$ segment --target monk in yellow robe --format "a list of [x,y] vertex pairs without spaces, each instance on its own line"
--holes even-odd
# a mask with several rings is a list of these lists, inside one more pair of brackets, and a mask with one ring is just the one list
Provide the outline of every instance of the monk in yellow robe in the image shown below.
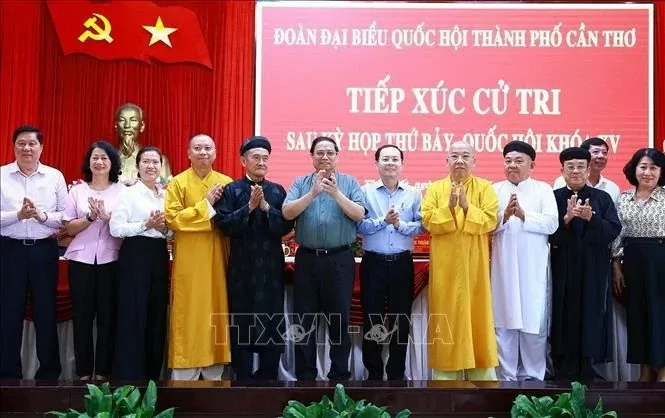
[[498,211],[498,198],[490,182],[471,175],[475,160],[472,148],[464,142],[456,142],[450,145],[448,160],[449,176],[430,185],[424,197],[421,207],[423,225],[431,233],[430,256],[430,278],[428,292],[429,319],[428,326],[428,358],[433,380],[496,380],[495,368],[498,364],[498,358],[491,300],[489,234],[497,227]]
[[201,375],[208,380],[219,380],[222,376],[224,365],[230,363],[230,341],[226,276],[226,264],[228,256],[228,240],[214,224],[212,220],[216,213],[213,206],[221,196],[224,185],[230,183],[233,179],[211,169],[216,156],[215,144],[208,135],[196,135],[190,141],[188,153],[192,166],[172,179],[168,186],[165,198],[165,217],[169,228],[175,231],[174,244],[174,256],[171,283],[171,299],[168,365],[172,370],[172,380],[198,380]]

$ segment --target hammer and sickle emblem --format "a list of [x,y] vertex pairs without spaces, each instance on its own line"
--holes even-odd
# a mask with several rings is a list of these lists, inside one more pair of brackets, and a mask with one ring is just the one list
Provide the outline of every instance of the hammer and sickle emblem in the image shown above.
[[[93,17],[88,18],[83,25],[87,28],[92,30],[87,30],[81,34],[78,38],[80,42],[85,42],[89,38],[96,41],[104,40],[109,43],[113,43],[113,39],[110,35],[111,29],[111,25],[108,19],[104,16],[100,14],[93,13]],[[103,28],[97,24],[97,17],[103,25]]]

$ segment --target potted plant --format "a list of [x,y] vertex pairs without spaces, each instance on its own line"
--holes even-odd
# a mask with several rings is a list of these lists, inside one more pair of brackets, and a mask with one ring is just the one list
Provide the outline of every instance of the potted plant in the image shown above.
[[142,398],[139,389],[134,386],[128,385],[118,388],[112,393],[108,382],[99,387],[93,384],[87,384],[88,393],[85,397],[85,412],[81,412],[71,409],[66,412],[51,411],[46,414],[64,418],[158,418],[169,418],[173,417],[175,408],[170,408],[155,415],[155,408],[157,397],[157,389],[154,381],[151,380]]
[[[357,401],[352,400],[345,392],[343,385],[337,383],[332,403],[326,394],[320,402],[314,402],[307,406],[295,400],[290,400],[282,413],[282,418],[335,418],[339,417],[360,418],[392,418],[386,407],[379,407],[363,400]],[[399,412],[395,417],[398,418],[408,418],[411,414],[410,410],[406,409]]]
[[585,418],[618,417],[615,411],[603,412],[602,399],[599,399],[596,407],[592,410],[586,408],[585,395],[586,387],[578,382],[572,382],[572,391],[558,395],[556,401],[548,396],[539,397],[533,396],[530,398],[523,394],[518,395],[511,410],[511,418],[556,418],[560,417]]

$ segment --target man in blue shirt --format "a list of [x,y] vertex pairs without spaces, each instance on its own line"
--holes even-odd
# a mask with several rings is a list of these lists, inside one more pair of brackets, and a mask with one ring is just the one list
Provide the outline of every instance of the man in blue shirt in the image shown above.
[[316,360],[316,326],[319,312],[323,312],[327,317],[330,339],[330,353],[331,367],[327,376],[331,380],[348,380],[350,376],[348,365],[351,343],[348,330],[356,263],[350,246],[356,239],[356,223],[364,218],[365,210],[365,198],[356,178],[336,171],[339,147],[333,139],[326,137],[318,137],[312,143],[310,150],[315,172],[297,178],[289,190],[281,210],[286,220],[295,220],[296,241],[300,244],[295,257],[294,302],[294,323],[308,334],[301,340],[296,338],[295,351],[296,375],[299,380],[315,380],[317,376]]
[[362,233],[364,253],[360,268],[364,331],[363,348],[363,362],[368,372],[368,380],[384,380],[384,366],[381,353],[383,343],[389,341],[389,357],[385,368],[388,380],[404,380],[405,362],[410,325],[410,318],[414,286],[414,269],[412,253],[413,237],[424,232],[420,212],[422,193],[413,187],[399,183],[403,165],[403,151],[394,145],[384,145],[376,151],[375,158],[381,180],[362,187],[368,201],[366,218],[357,224],[358,232]]

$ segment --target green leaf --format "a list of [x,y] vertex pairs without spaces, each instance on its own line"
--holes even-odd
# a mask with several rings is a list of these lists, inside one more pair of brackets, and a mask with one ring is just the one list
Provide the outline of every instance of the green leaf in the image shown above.
[[367,407],[357,414],[356,413],[356,418],[379,418],[382,414],[382,412],[375,407],[373,409],[372,406],[367,406]]
[[174,415],[175,407],[171,407],[161,412],[154,417],[155,418],[172,418]]
[[323,412],[325,409],[324,405],[323,405],[319,403],[311,403],[306,409],[304,413],[305,417],[308,418],[319,418],[323,417]]
[[571,394],[567,392],[559,395],[557,395],[557,399],[555,402],[554,406],[564,409],[566,409],[570,410],[570,404]]
[[116,403],[120,401],[120,399],[126,398],[130,392],[134,390],[135,386],[127,385],[116,389],[113,393],[113,402]]
[[333,406],[330,400],[327,395],[323,395],[322,399],[320,402],[323,408],[323,410],[332,410],[333,408]]
[[154,414],[156,408],[149,406],[146,407],[140,407],[138,411],[137,412],[137,416],[140,418],[152,418]]
[[303,413],[297,410],[293,409],[285,409],[282,413],[282,418],[306,418],[309,416],[307,416]]
[[111,413],[113,410],[113,401],[112,396],[109,391],[109,393],[108,394],[104,394],[103,398],[101,399],[98,411],[101,412],[107,412]]
[[534,402],[525,395],[521,394],[522,395],[518,395],[514,402],[516,408],[514,416],[511,409],[511,416],[516,417],[538,417],[540,416]]
[[110,386],[109,382],[108,381],[104,383],[103,383],[101,387],[101,389],[105,396],[106,395],[111,395]]
[[102,395],[99,397],[92,393],[92,390],[91,393],[84,396],[84,403],[86,414],[90,416],[96,416],[98,412],[100,412],[100,402],[103,395],[101,391],[99,393]]
[[110,413],[108,412],[100,412],[93,418],[110,418]]
[[97,397],[102,397],[104,394],[100,388],[93,384],[88,384],[85,386],[87,386],[89,394],[94,396]]
[[536,408],[541,415],[549,415],[549,412],[551,408],[554,404],[554,400],[550,397],[548,396],[544,396],[539,398],[535,397],[534,398],[534,403],[536,407]]
[[305,412],[306,414],[307,407],[303,404],[297,401],[293,400],[288,400],[287,405],[282,412],[283,418],[306,418]]
[[348,397],[345,392],[343,385],[337,383],[334,393],[334,399],[333,404],[336,411],[341,412],[347,409]]
[[411,416],[412,412],[408,409],[404,409],[404,410],[398,412],[395,418],[408,418]]
[[136,410],[139,405],[140,400],[141,396],[140,392],[138,388],[134,388],[134,390],[130,392],[126,399],[127,399],[129,408],[132,413]]
[[53,415],[57,417],[63,418],[67,418],[67,413],[65,412],[51,411],[49,411],[44,414],[46,415]]
[[324,409],[321,413],[320,418],[338,418],[339,416],[339,414],[332,409]]
[[149,383],[147,388],[144,394],[143,399],[141,404],[143,408],[150,407],[154,409],[156,405],[157,395],[157,390],[155,382],[151,380]]
[[572,392],[570,400],[570,408],[575,418],[581,418],[586,417],[585,396],[585,389],[587,388],[578,382],[572,382]]

